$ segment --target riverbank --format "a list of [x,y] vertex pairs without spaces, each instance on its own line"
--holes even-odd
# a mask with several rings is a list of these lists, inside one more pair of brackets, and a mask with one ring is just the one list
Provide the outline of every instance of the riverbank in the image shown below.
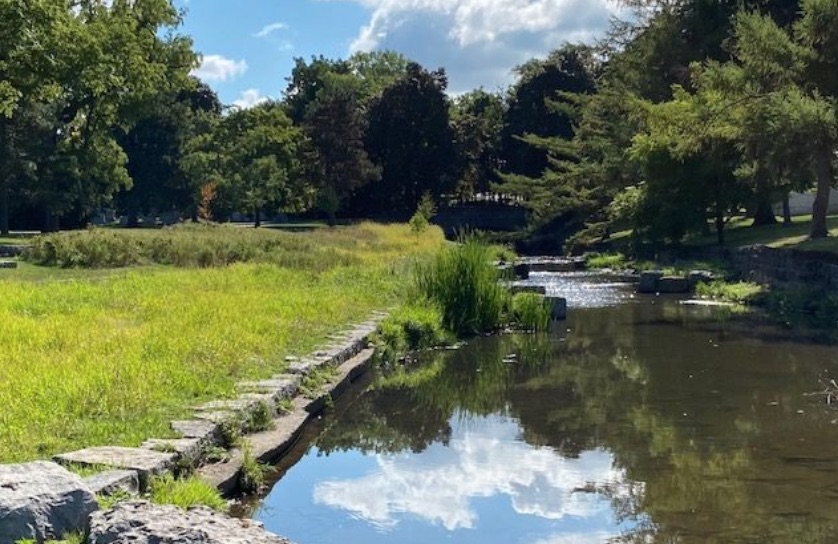
[[4,272],[0,290],[0,346],[4,346],[0,385],[0,401],[4,406],[0,428],[0,462],[28,461],[84,447],[108,445],[139,446],[146,438],[173,436],[169,421],[188,416],[192,407],[208,401],[234,397],[238,381],[263,379],[287,369],[286,357],[303,355],[328,341],[327,336],[377,309],[387,308],[402,301],[408,280],[406,260],[435,252],[443,243],[442,233],[435,229],[416,235],[408,226],[361,225],[302,234],[268,233],[290,258],[297,254],[296,266],[259,262],[238,263],[218,268],[182,268],[158,265],[112,271],[63,270],[52,280],[49,268],[26,266]]

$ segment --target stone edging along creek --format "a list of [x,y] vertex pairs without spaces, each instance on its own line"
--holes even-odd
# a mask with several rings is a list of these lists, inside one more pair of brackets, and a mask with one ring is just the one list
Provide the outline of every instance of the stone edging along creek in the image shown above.
[[[171,421],[171,427],[181,438],[149,439],[137,448],[110,446],[94,447],[56,455],[52,462],[39,461],[17,465],[0,465],[0,544],[12,544],[20,539],[34,539],[37,543],[73,532],[90,532],[89,542],[124,542],[112,539],[115,526],[131,531],[130,542],[159,542],[141,538],[143,527],[163,515],[182,525],[168,528],[176,533],[192,525],[188,518],[177,521],[166,508],[132,500],[106,513],[98,512],[95,495],[107,496],[117,493],[139,494],[147,490],[152,477],[195,469],[200,477],[228,496],[237,491],[245,456],[243,448],[230,446],[231,436],[241,436],[240,441],[247,443],[253,458],[262,463],[274,463],[293,446],[307,422],[343,393],[347,387],[366,371],[373,356],[368,340],[387,313],[376,311],[368,321],[355,326],[343,334],[328,336],[334,343],[303,358],[287,357],[287,371],[265,380],[238,383],[239,396],[233,399],[213,401],[196,407],[192,420]],[[236,531],[262,531],[244,538],[241,533],[233,539],[212,537],[176,539],[165,542],[288,542],[264,531],[252,522],[235,520],[200,508],[194,512],[201,519],[193,524],[204,532],[208,524],[219,529],[234,525]],[[329,368],[329,381],[317,391],[303,391],[304,379],[311,374]],[[207,462],[207,453],[220,448],[229,448],[223,462]],[[79,477],[64,466],[88,468],[101,471],[87,477]],[[255,421],[261,422],[266,429],[252,432]],[[127,515],[130,519],[113,520],[107,516]],[[110,521],[110,527],[103,527],[103,520]]]

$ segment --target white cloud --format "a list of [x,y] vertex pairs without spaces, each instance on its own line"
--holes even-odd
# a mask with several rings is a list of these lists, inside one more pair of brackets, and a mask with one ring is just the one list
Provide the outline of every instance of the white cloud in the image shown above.
[[550,448],[535,448],[517,440],[518,424],[495,421],[482,432],[472,426],[449,443],[449,447],[436,446],[419,456],[377,456],[377,470],[366,476],[352,480],[327,481],[315,485],[314,502],[346,510],[383,530],[395,527],[403,514],[411,514],[450,530],[475,528],[479,516],[471,504],[474,499],[506,495],[516,513],[557,521],[567,516],[587,518],[610,515],[610,502],[595,493],[579,491],[591,485],[608,485],[618,493],[628,493],[631,484],[625,483],[625,474],[613,467],[612,456],[606,451],[585,452],[576,459],[563,458]]
[[258,89],[251,88],[243,91],[238,99],[233,102],[234,106],[241,109],[248,109],[263,103],[269,100],[269,97],[262,95]]
[[279,22],[275,22],[265,26],[258,32],[253,36],[260,38],[266,37],[274,32],[287,29],[288,27],[285,23]]
[[192,75],[209,82],[216,81],[223,82],[243,74],[247,71],[248,66],[245,60],[233,60],[220,55],[204,55],[202,59],[200,67],[192,71]]
[[512,80],[512,68],[534,57],[542,56],[566,42],[592,41],[608,28],[610,17],[620,13],[620,7],[612,0],[352,0],[372,10],[371,21],[361,29],[350,50],[395,49],[431,68],[446,66],[451,80],[451,91],[456,94],[478,86],[492,88],[507,84]]

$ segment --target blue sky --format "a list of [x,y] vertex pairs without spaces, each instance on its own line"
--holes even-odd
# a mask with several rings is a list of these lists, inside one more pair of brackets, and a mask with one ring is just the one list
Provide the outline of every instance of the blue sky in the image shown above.
[[450,79],[449,92],[459,93],[478,87],[494,90],[505,87],[513,80],[512,68],[531,58],[544,55],[564,42],[590,41],[601,35],[618,8],[609,0],[178,0],[178,5],[187,10],[182,32],[192,36],[196,48],[204,57],[196,74],[214,87],[224,103],[247,107],[266,97],[280,97],[295,57],[311,58],[312,54],[341,59],[358,50],[394,49],[432,69],[445,67]]

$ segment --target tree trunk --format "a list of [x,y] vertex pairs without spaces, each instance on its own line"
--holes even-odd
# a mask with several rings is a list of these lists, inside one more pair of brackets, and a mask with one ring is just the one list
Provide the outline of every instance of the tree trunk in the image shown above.
[[254,228],[258,228],[261,227],[261,218],[260,207],[259,209],[258,207],[254,209]]
[[9,188],[9,170],[7,162],[9,158],[6,152],[7,134],[7,118],[0,114],[0,234],[7,237],[9,233],[9,210],[8,206]]
[[724,216],[721,211],[717,211],[715,218],[715,226],[718,246],[724,246],[724,225],[725,227]]
[[787,191],[783,197],[782,203],[783,211],[783,226],[788,227],[792,225],[789,197],[789,193]]
[[130,228],[134,228],[138,227],[139,223],[139,216],[137,210],[130,210],[127,214],[126,226]]
[[777,223],[777,222],[769,196],[766,194],[758,194],[753,223],[752,226],[772,225]]
[[8,197],[8,179],[0,172],[0,235],[7,236],[9,235],[9,220]]
[[829,204],[829,198],[832,181],[832,170],[831,166],[832,150],[826,145],[817,151],[815,158],[815,172],[817,180],[817,189],[813,207],[810,237],[814,239],[828,236],[828,232],[826,220]]

